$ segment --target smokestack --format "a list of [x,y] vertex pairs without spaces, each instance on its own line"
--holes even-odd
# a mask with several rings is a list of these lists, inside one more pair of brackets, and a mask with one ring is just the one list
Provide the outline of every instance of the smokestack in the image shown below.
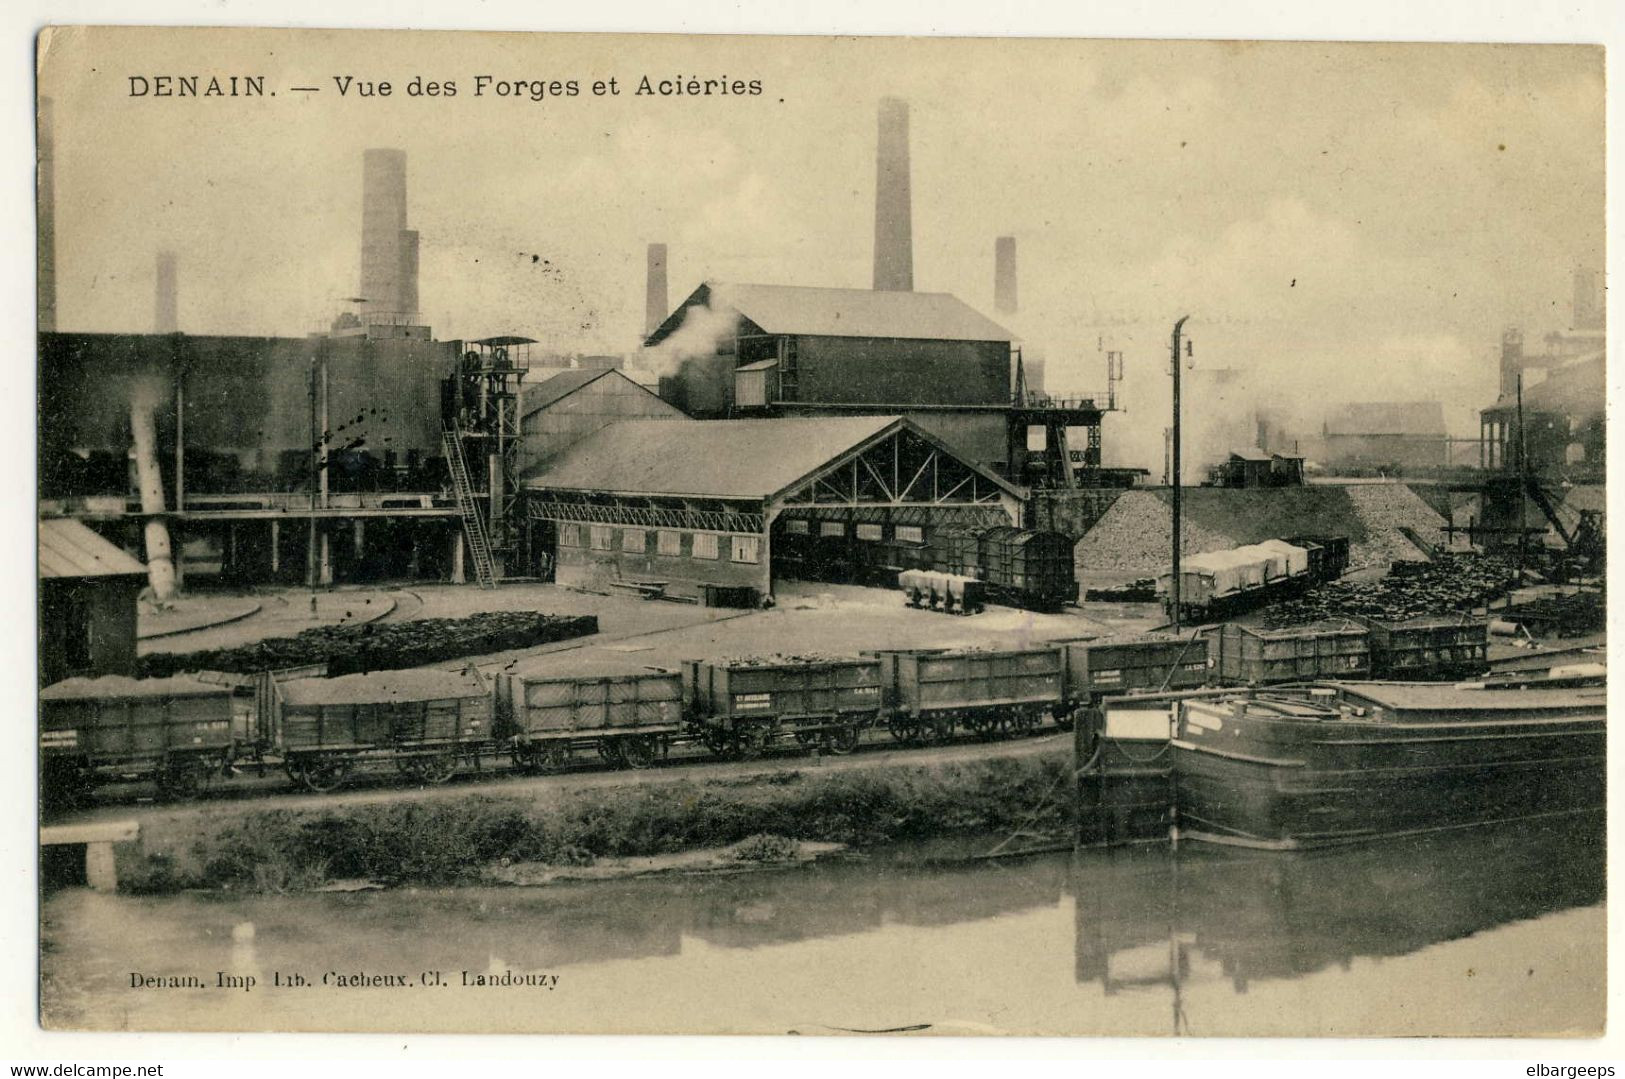
[[878,123],[874,264],[873,289],[886,291],[913,291],[908,105],[903,99],[888,97],[879,102]]
[[1013,236],[1001,236],[996,239],[995,250],[995,310],[1002,314],[1013,314],[1017,312],[1018,302],[1016,264],[1016,242]]
[[164,251],[158,253],[156,261],[154,330],[161,334],[178,333],[178,307],[176,257],[173,252]]
[[54,269],[54,139],[52,127],[52,100],[42,96],[38,102],[37,129],[37,318],[39,332],[50,332],[56,330],[56,291]]
[[363,205],[360,297],[364,299],[362,322],[391,322],[416,314],[418,301],[417,270],[417,233],[407,230],[406,154],[399,149],[365,149],[363,167]]
[[1595,271],[1582,267],[1575,269],[1573,277],[1573,305],[1572,324],[1574,330],[1599,330],[1604,328],[1604,309],[1600,299]]
[[669,315],[667,269],[667,245],[663,243],[650,243],[647,248],[646,304],[645,338],[652,335]]

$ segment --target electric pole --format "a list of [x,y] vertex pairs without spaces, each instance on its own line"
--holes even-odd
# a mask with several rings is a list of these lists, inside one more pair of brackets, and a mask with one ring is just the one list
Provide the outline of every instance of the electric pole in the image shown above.
[[1170,595],[1173,631],[1177,634],[1181,629],[1181,570],[1182,522],[1181,429],[1181,340],[1183,327],[1190,316],[1186,315],[1177,320],[1173,327],[1171,345],[1172,401],[1172,434],[1170,479],[1172,487],[1172,569]]

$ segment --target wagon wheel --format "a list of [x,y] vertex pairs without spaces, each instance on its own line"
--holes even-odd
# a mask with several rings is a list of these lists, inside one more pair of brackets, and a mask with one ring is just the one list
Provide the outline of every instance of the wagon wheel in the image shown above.
[[1075,724],[1075,715],[1071,710],[1058,709],[1051,713],[1056,727],[1061,731],[1071,731]]
[[650,768],[656,760],[658,747],[655,737],[651,735],[623,737],[619,742],[622,759],[626,767],[637,770]]
[[567,741],[553,740],[527,743],[514,748],[515,757],[521,768],[532,774],[561,771],[571,762],[572,748]]
[[156,782],[162,796],[171,800],[188,800],[198,797],[206,786],[210,777],[210,769],[204,761],[192,759],[181,759],[167,762],[157,775]]
[[1013,716],[1012,725],[1017,736],[1028,736],[1036,730],[1039,722],[1037,715],[1031,712],[1022,711]]
[[620,739],[602,738],[597,741],[597,750],[601,758],[613,768],[623,768],[629,765]]
[[796,742],[803,747],[809,747],[819,744],[823,739],[823,732],[813,729],[800,729],[793,732]]
[[895,716],[888,719],[886,723],[888,731],[894,740],[905,745],[912,744],[918,736],[918,724],[904,717]]
[[951,717],[938,717],[931,721],[928,728],[924,731],[922,740],[930,744],[942,744],[947,742],[952,738],[955,727],[955,720]]
[[732,741],[732,755],[741,760],[755,760],[763,754],[766,743],[766,733],[759,728],[745,727],[736,732]]
[[713,728],[705,727],[700,730],[699,739],[709,752],[716,756],[727,756],[730,751],[730,746],[722,734]]
[[334,790],[342,784],[348,776],[351,769],[351,763],[343,758],[333,757],[322,757],[299,762],[299,779],[307,789],[319,793],[324,793]]
[[415,773],[420,782],[431,785],[439,785],[445,783],[455,774],[457,767],[457,757],[454,751],[447,751],[442,753],[417,759]]
[[859,745],[860,733],[858,726],[853,723],[842,723],[823,732],[822,741],[823,750],[833,755],[848,755]]

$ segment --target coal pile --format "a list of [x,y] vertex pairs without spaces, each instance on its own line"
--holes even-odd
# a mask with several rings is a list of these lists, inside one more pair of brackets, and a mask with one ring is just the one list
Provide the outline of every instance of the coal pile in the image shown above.
[[1467,610],[1479,607],[1515,588],[1518,579],[1516,563],[1507,558],[1471,553],[1451,553],[1431,562],[1397,562],[1386,578],[1372,583],[1334,582],[1313,589],[1303,597],[1266,610],[1263,623],[1270,628],[1294,626],[1329,618],[1367,617],[1387,622]]
[[558,616],[537,612],[488,612],[457,619],[427,619],[400,623],[314,627],[292,637],[272,638],[233,648],[147,655],[137,662],[139,677],[163,677],[186,671],[211,670],[248,674],[325,663],[331,676],[416,667],[438,662],[577,638],[597,632],[598,624],[595,616]]
[[1138,603],[1155,602],[1157,598],[1155,578],[1138,578],[1132,584],[1116,587],[1086,589],[1085,601]]

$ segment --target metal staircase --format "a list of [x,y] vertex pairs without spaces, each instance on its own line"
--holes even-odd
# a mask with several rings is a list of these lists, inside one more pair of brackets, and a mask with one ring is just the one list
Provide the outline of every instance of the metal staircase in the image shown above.
[[455,423],[450,423],[443,430],[443,441],[448,467],[475,569],[477,582],[483,588],[494,588],[496,584],[491,550],[484,520],[480,514],[477,495],[470,480],[463,448],[461,435]]

